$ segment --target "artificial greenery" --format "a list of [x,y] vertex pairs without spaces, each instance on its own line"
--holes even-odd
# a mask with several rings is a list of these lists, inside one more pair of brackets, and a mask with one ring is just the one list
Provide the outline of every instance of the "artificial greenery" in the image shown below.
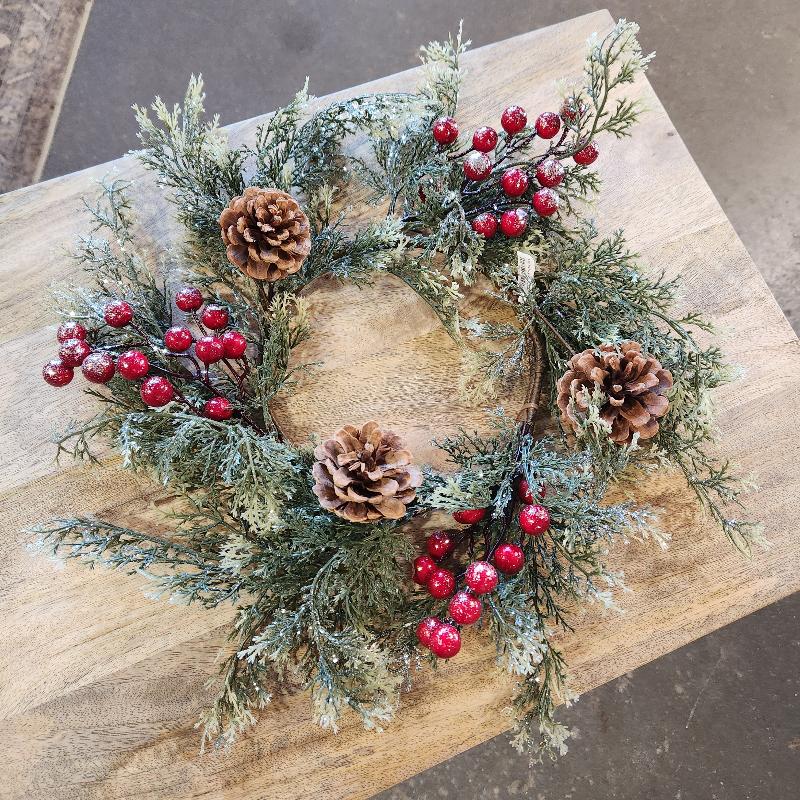
[[[431,305],[455,340],[473,352],[472,392],[487,400],[519,381],[528,386],[528,406],[519,423],[497,411],[491,437],[466,432],[438,443],[453,465],[449,472],[428,471],[409,516],[411,522],[435,510],[487,507],[492,513],[461,533],[471,556],[488,558],[499,542],[515,537],[517,479],[545,487],[552,524],[547,536],[525,538],[526,566],[487,597],[482,626],[496,644],[498,663],[516,678],[517,746],[563,752],[568,731],[553,718],[557,703],[570,700],[564,659],[553,643],[555,632],[571,629],[569,606],[590,599],[611,606],[622,579],[604,561],[612,540],[633,535],[663,539],[646,508],[604,500],[612,483],[633,470],[677,467],[734,544],[747,551],[759,531],[725,513],[741,492],[729,466],[706,452],[715,439],[710,391],[731,377],[718,348],[700,346],[693,332],[710,328],[699,316],[673,317],[676,282],[641,271],[621,232],[601,238],[584,214],[586,201],[601,185],[592,168],[572,163],[558,191],[563,214],[533,220],[525,237],[484,239],[469,224],[482,211],[502,212],[510,204],[493,181],[465,182],[456,151],[438,147],[429,133],[435,117],[456,112],[465,42],[458,38],[423,49],[424,81],[416,92],[365,95],[320,108],[304,90],[257,129],[253,143],[231,148],[216,120],[204,120],[202,80],[192,77],[182,106],[135,108],[143,148],[136,155],[165,188],[187,233],[184,254],[159,272],[150,269],[154,253],[138,252],[125,182],[106,183],[98,203],[87,205],[94,227],[74,252],[90,283],[59,294],[66,318],[84,322],[114,355],[133,346],[147,350],[152,373],[171,377],[182,400],[161,411],[143,405],[136,385],[116,377],[103,389],[89,391],[101,404],[96,417],[70,426],[58,443],[59,452],[92,459],[91,440],[99,435],[115,444],[127,467],[157,480],[180,498],[169,519],[170,535],[153,535],[90,518],[56,520],[37,529],[42,543],[60,554],[152,576],[164,593],[211,607],[230,602],[236,606],[231,652],[222,668],[216,702],[201,719],[205,742],[230,743],[268,703],[276,685],[309,689],[315,720],[333,730],[348,707],[375,729],[389,721],[420,654],[413,628],[427,614],[443,613],[447,603],[411,590],[407,566],[415,548],[400,521],[351,524],[321,509],[313,490],[311,447],[286,441],[269,410],[276,397],[288,398],[304,372],[313,380],[313,366],[293,363],[291,352],[312,334],[302,289],[323,274],[364,286],[379,272],[396,275]],[[631,339],[639,342],[675,376],[669,412],[651,443],[616,446],[598,412],[605,398],[596,393],[577,433],[540,429],[542,415],[556,416],[554,381],[576,351]],[[565,102],[577,111],[545,149],[530,131],[514,139],[501,133],[492,176],[515,164],[532,172],[545,157],[567,158],[604,133],[626,137],[641,112],[636,102],[615,94],[647,67],[633,24],[621,20],[607,37],[590,41],[583,79],[566,91]],[[312,248],[302,270],[266,289],[228,262],[219,229],[219,212],[248,185],[277,187],[299,198],[312,224]],[[229,309],[235,326],[247,334],[252,357],[239,365],[223,362],[205,371],[192,357],[172,354],[163,347],[163,331],[173,323],[172,291],[177,280],[188,280]],[[512,322],[502,325],[458,316],[462,288],[481,277],[489,280],[496,300],[508,307]],[[103,304],[122,297],[136,308],[135,325],[112,330],[103,325]],[[232,421],[212,421],[193,410],[214,393],[229,397],[238,413]],[[351,222],[349,191],[356,188],[379,210],[370,224]],[[520,279],[517,252],[536,258],[536,275]]]

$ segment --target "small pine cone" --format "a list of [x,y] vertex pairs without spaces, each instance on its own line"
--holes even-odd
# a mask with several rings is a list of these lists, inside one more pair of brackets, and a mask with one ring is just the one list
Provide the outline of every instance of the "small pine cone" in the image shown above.
[[248,187],[241,196],[234,197],[220,215],[219,222],[229,261],[256,280],[276,281],[299,271],[311,248],[309,220],[294,198],[279,189]]
[[375,422],[368,422],[361,429],[347,424],[331,438],[316,448],[314,454],[317,461],[312,468],[315,481],[313,489],[322,507],[351,522],[360,523],[386,518],[399,519],[405,514],[407,505],[416,498],[416,488],[422,484],[422,472],[411,464],[411,453],[404,449],[398,436],[391,432],[382,433]]
[[634,341],[627,341],[618,345],[604,344],[595,349],[590,348],[572,357],[568,370],[559,380],[557,386],[557,399],[564,425],[577,430],[579,421],[569,407],[572,399],[576,410],[583,412],[588,409],[588,396],[596,387],[602,391],[607,399],[600,412],[600,417],[611,425],[610,439],[619,444],[629,444],[637,432],[640,439],[648,439],[656,435],[659,429],[658,419],[666,414],[669,406],[666,394],[673,384],[672,374],[657,360],[641,351],[641,345]]

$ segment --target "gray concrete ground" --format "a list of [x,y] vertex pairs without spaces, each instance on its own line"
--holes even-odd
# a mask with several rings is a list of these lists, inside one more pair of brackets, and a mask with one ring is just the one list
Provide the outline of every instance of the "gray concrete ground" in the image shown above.
[[[418,44],[446,36],[462,18],[475,47],[603,7],[587,0],[280,0],[95,0],[43,176],[51,177],[115,157],[136,144],[129,105],[148,102],[157,92],[169,101],[180,98],[190,71],[205,73],[209,105],[226,122],[255,115],[285,102],[310,74],[314,94],[323,94],[415,65]],[[590,693],[565,716],[580,732],[570,754],[555,765],[532,769],[499,737],[379,795],[384,800],[440,797],[695,800],[789,800],[800,795],[799,596],[791,597]],[[800,5],[797,0],[618,0],[608,0],[609,11],[641,23],[643,47],[659,51],[649,77],[687,145],[795,328],[800,324],[800,204],[798,146],[800,122]]]

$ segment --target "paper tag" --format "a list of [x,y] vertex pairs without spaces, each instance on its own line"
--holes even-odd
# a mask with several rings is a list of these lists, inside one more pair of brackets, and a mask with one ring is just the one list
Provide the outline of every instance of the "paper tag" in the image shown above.
[[537,264],[535,256],[527,252],[521,251],[517,251],[518,269],[519,280],[522,287],[528,287],[533,281]]

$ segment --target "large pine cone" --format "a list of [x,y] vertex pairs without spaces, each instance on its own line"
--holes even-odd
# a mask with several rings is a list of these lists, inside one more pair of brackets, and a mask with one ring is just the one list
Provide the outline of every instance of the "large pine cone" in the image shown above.
[[361,429],[347,424],[331,438],[316,448],[314,454],[317,461],[312,468],[315,481],[313,489],[322,507],[355,524],[384,518],[399,519],[405,514],[407,505],[416,498],[416,488],[422,484],[422,472],[411,464],[411,453],[404,449],[398,436],[391,432],[382,433],[375,422],[368,422]]
[[588,349],[572,357],[568,371],[557,381],[558,401],[564,425],[577,429],[579,422],[569,408],[570,400],[574,400],[575,409],[584,413],[588,407],[586,394],[598,387],[606,396],[607,400],[600,412],[600,417],[611,425],[610,439],[619,444],[629,444],[637,432],[640,439],[649,439],[659,431],[658,419],[666,414],[669,404],[666,394],[673,384],[672,374],[656,359],[641,352],[641,345],[633,340],[616,345],[605,344],[596,349]]
[[220,215],[219,222],[229,261],[257,280],[275,281],[299,271],[311,248],[309,220],[293,197],[277,189],[248,187],[241,196],[234,197]]

